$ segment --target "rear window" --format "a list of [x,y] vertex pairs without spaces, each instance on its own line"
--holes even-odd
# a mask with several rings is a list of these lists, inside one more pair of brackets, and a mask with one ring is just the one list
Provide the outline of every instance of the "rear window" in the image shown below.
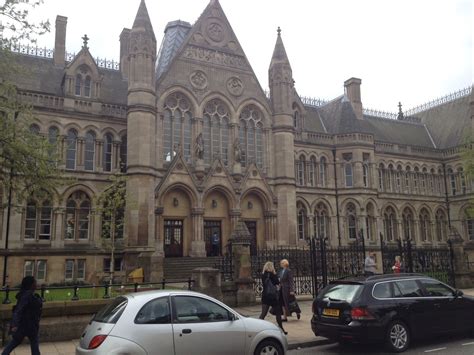
[[331,285],[325,290],[321,296],[323,298],[329,298],[332,300],[336,300],[345,301],[349,303],[355,298],[359,295],[364,285],[356,284],[334,284],[336,285]]
[[118,320],[122,314],[126,307],[128,302],[126,298],[122,297],[118,297],[110,303],[104,307],[97,313],[93,319],[94,322],[108,323],[115,324]]

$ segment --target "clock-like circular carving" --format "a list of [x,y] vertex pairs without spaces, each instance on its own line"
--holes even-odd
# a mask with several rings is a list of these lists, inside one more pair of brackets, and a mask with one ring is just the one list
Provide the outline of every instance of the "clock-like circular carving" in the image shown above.
[[243,83],[241,79],[237,77],[232,77],[228,79],[227,84],[227,89],[229,93],[235,96],[241,96],[244,90],[244,86]]
[[221,42],[223,41],[225,36],[223,27],[220,23],[213,21],[213,22],[208,23],[206,31],[208,36],[212,41],[217,42]]
[[208,80],[206,75],[203,71],[199,70],[192,72],[190,76],[190,81],[193,87],[197,89],[203,90],[203,89],[207,88],[208,84]]

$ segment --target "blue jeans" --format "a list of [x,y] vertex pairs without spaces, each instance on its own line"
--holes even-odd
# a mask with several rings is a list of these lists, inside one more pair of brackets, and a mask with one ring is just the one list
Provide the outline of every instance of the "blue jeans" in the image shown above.
[[6,345],[1,355],[9,355],[17,346],[21,344],[26,335],[26,338],[27,336],[30,342],[31,352],[32,355],[40,355],[38,334],[32,335],[27,335],[23,334],[16,332],[18,333],[13,334],[11,341]]

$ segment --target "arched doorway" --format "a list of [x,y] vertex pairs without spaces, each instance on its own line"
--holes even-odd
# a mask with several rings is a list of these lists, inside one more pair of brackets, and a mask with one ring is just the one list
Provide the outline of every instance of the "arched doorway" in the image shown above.
[[206,252],[206,256],[219,256],[225,253],[226,248],[231,231],[229,212],[229,203],[225,194],[218,190],[214,190],[207,194],[204,203],[204,239]]
[[179,257],[189,255],[189,251],[191,243],[191,238],[187,237],[192,234],[191,225],[191,200],[186,192],[179,188],[175,188],[167,192],[163,200],[163,235],[164,251],[165,257]]
[[265,209],[264,204],[261,198],[256,194],[256,193],[252,192],[246,195],[245,195],[241,202],[241,217],[250,233],[251,239],[251,251],[252,255],[256,253],[257,248],[263,248],[265,245],[265,226],[264,213]]

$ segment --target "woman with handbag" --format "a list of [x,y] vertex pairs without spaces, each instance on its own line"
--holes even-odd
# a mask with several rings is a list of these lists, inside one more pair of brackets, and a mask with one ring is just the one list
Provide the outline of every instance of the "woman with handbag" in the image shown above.
[[287,317],[290,316],[294,311],[297,315],[297,319],[299,320],[301,316],[301,312],[295,298],[294,285],[293,276],[292,272],[289,268],[289,263],[287,259],[283,259],[280,263],[281,268],[280,277],[281,290],[280,291],[282,308],[283,306],[284,317],[281,321],[287,321]]
[[259,318],[264,320],[271,306],[273,311],[275,315],[278,325],[286,335],[287,333],[283,327],[281,315],[282,315],[282,309],[279,298],[279,282],[274,266],[272,262],[266,262],[263,268],[262,275],[262,283],[263,287],[262,296],[262,310],[261,314]]

